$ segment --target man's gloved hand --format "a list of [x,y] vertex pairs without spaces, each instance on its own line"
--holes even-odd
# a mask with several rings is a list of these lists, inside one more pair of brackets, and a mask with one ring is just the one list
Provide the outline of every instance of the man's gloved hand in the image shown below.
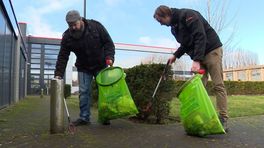
[[110,58],[106,58],[106,64],[112,67],[113,66],[113,62]]
[[56,79],[62,79],[62,77],[58,76],[53,77]]
[[176,60],[176,56],[174,55],[172,56],[168,59],[169,63],[169,64],[173,64]]
[[200,62],[198,61],[193,61],[191,71],[196,72],[200,70],[201,66],[200,67]]

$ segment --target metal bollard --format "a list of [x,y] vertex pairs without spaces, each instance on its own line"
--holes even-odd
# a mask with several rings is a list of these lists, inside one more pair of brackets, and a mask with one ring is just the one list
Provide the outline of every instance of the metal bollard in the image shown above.
[[64,132],[64,106],[63,102],[64,96],[64,83],[62,79],[53,79],[51,80],[50,99],[50,132],[51,134],[62,133]]
[[45,89],[41,88],[40,98],[43,98],[44,94],[44,90]]

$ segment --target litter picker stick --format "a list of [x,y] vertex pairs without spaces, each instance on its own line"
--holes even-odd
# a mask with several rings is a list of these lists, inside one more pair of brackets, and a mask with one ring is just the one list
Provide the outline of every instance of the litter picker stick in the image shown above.
[[166,65],[159,80],[157,84],[153,94],[152,97],[153,99],[155,97],[157,90],[160,84],[162,79],[165,75],[167,71],[170,61],[168,60]]
[[70,123],[71,123],[70,117],[68,109],[65,98],[64,97],[64,102],[65,108],[67,115],[69,124]]
[[76,128],[72,122],[71,121],[68,109],[65,97],[64,99],[64,103],[67,115],[68,119],[68,129],[71,134],[74,134],[76,132]]
[[155,89],[151,99],[151,103],[150,101],[145,108],[145,109],[142,110],[145,112],[150,112],[151,110],[152,105],[157,91],[162,79],[165,75],[167,71],[170,61],[168,60],[166,65],[158,82]]

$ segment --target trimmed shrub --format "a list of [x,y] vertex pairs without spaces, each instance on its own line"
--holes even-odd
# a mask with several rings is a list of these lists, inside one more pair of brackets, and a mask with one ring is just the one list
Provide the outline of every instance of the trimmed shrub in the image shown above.
[[133,99],[134,99],[136,106],[138,107],[139,113],[136,117],[145,120],[146,120],[152,115],[156,116],[155,117],[155,122],[157,123],[161,123],[168,117],[170,108],[169,107],[169,102],[173,97],[173,93],[174,83],[172,79],[172,74],[171,67],[167,68],[169,69],[166,76],[166,80],[161,81],[160,85],[158,89],[154,100],[150,112],[145,112],[148,102],[149,104],[152,100],[152,96],[156,86],[165,67],[165,65],[163,64],[150,64],[146,65],[139,65],[129,69],[125,70],[126,76],[127,74],[126,81],[128,86]]

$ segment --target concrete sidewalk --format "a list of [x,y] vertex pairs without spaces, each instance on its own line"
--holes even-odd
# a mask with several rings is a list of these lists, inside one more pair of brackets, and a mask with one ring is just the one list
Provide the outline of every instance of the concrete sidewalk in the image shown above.
[[[40,99],[34,99],[30,98],[20,102],[16,105],[0,111],[0,148],[5,147],[56,147],[60,148],[69,147],[111,147],[115,148],[134,147],[140,147],[145,148],[152,147],[156,148],[179,147],[228,147],[257,147],[261,148],[264,147],[264,115],[250,117],[236,118],[230,119],[229,126],[231,130],[227,135],[219,135],[209,136],[205,138],[194,137],[186,135],[184,130],[180,123],[165,125],[153,125],[134,123],[124,119],[113,120],[111,126],[105,126],[101,125],[96,122],[96,112],[93,116],[91,125],[78,127],[76,134],[72,135],[66,132],[65,134],[49,135],[49,107],[50,103],[48,98]],[[79,108],[70,108],[71,115],[74,120],[78,117]],[[67,122],[65,117],[65,127],[67,127]]]

